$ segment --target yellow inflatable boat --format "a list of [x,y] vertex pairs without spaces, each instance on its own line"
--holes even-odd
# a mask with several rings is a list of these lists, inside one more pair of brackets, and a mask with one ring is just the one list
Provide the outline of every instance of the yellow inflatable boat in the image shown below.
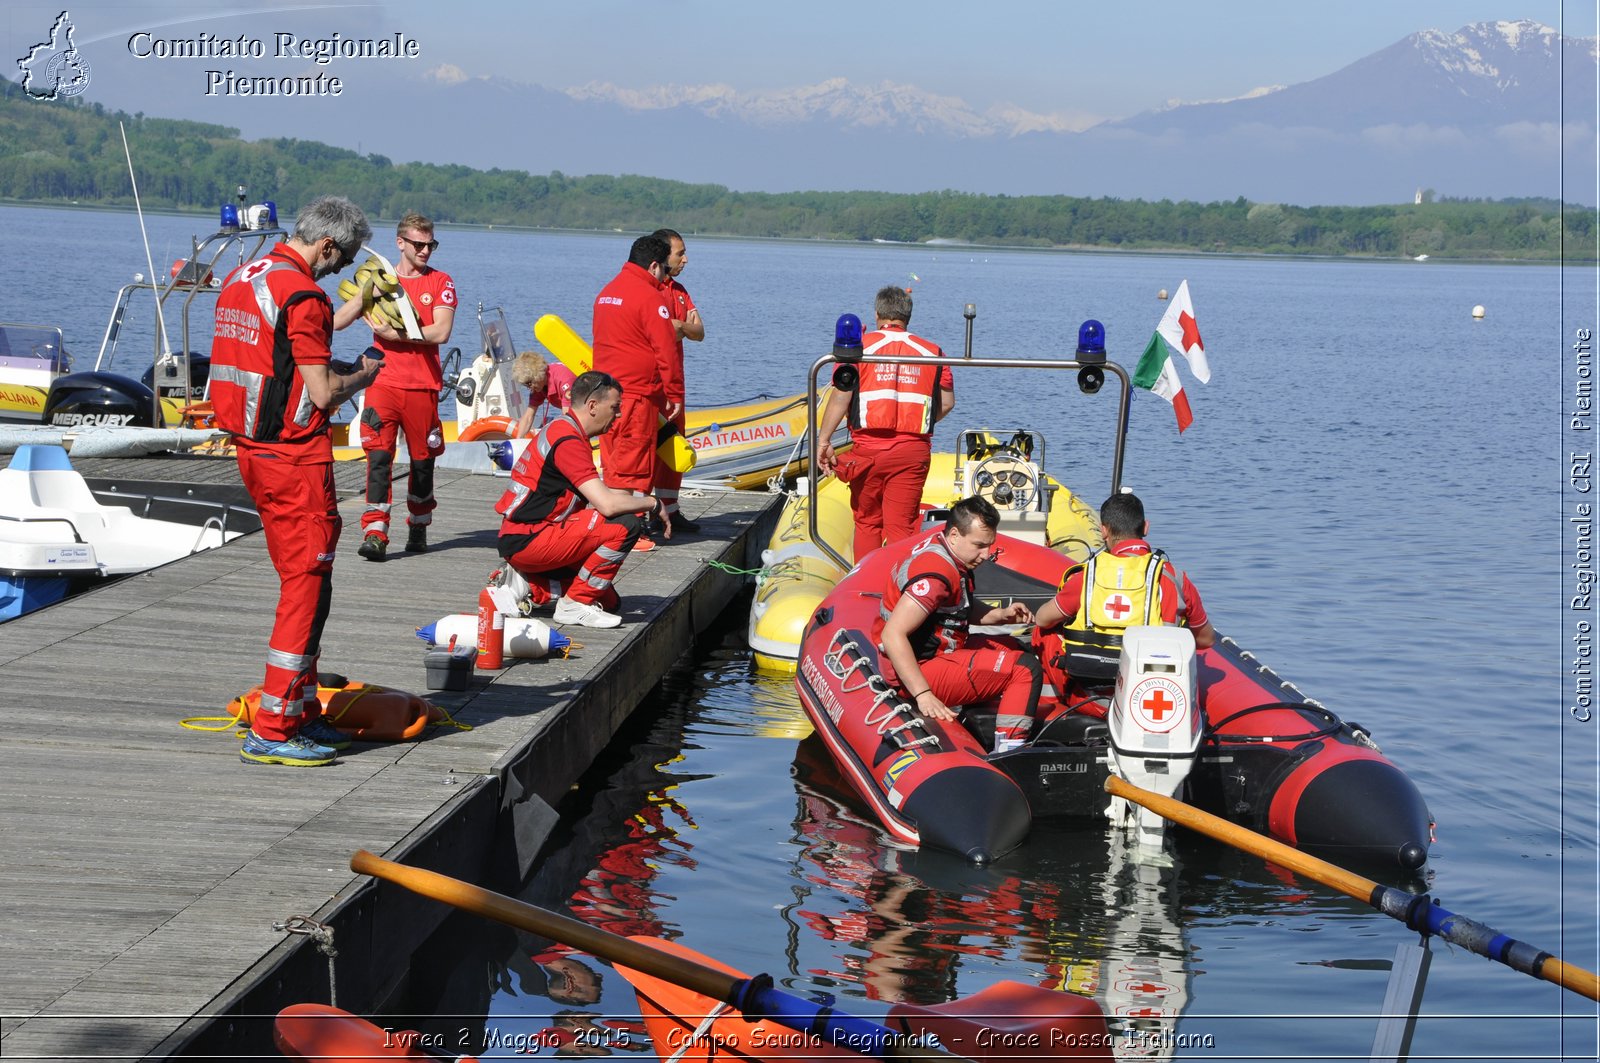
[[[941,508],[976,493],[989,499],[1001,513],[1000,532],[1050,546],[1073,560],[1082,560],[1102,545],[1097,514],[1071,491],[1043,472],[1032,458],[1044,450],[1036,434],[1028,431],[966,430],[958,437],[958,453],[934,453],[921,500],[926,507]],[[811,491],[789,498],[763,559],[763,571],[751,608],[748,637],[759,670],[780,674],[793,674],[803,631],[814,610],[848,571],[810,536],[810,509],[816,507],[818,536],[851,563],[854,528],[848,485],[829,475]]]

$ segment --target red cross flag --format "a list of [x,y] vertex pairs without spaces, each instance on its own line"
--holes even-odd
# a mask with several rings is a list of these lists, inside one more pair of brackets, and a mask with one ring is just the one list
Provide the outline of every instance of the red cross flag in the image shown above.
[[1172,405],[1181,434],[1193,421],[1193,414],[1180,377],[1170,355],[1171,351],[1179,352],[1188,362],[1191,370],[1201,382],[1209,382],[1210,371],[1198,329],[1185,279],[1181,282],[1176,294],[1147,345],[1135,370],[1132,383],[1136,386],[1151,391]]
[[1204,384],[1209,382],[1210,370],[1196,322],[1186,279],[1181,284],[1156,330],[1175,351],[1183,355],[1195,377]]

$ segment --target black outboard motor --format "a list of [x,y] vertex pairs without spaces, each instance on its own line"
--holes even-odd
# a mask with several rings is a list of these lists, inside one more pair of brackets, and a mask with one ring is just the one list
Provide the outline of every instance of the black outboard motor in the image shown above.
[[150,386],[130,378],[103,371],[91,371],[63,375],[53,382],[46,400],[43,418],[45,423],[58,427],[162,427],[154,422],[155,396]]
[[191,352],[188,356],[190,377],[187,390],[184,385],[183,374],[183,357],[179,355],[165,357],[145,370],[140,379],[145,386],[154,389],[164,398],[177,398],[192,402],[203,398],[209,378],[210,359],[207,355]]

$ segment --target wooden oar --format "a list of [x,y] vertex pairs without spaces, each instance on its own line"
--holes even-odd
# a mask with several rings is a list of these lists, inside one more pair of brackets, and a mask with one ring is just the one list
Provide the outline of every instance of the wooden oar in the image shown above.
[[1593,1000],[1600,1000],[1600,976],[1467,918],[1453,914],[1428,898],[1381,884],[1177,800],[1145,790],[1112,775],[1105,782],[1105,790],[1140,805],[1165,818],[1290,869],[1367,903],[1419,933],[1432,934],[1533,977],[1549,981]]
[[825,1045],[850,1048],[878,1059],[945,1061],[963,1059],[930,1046],[908,1044],[903,1036],[878,1023],[860,1019],[776,989],[767,977],[741,978],[656,949],[562,915],[444,875],[395,863],[360,849],[350,860],[351,870],[389,881],[419,894],[508,925],[535,933],[607,960],[662,979],[739,1009],[743,1014],[765,1017],[787,1028],[816,1035]]

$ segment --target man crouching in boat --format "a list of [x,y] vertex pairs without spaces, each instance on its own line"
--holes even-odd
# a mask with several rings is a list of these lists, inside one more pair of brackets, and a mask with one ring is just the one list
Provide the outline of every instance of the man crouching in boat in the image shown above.
[[1043,639],[1042,655],[1057,689],[1065,691],[1067,674],[1087,686],[1106,685],[1116,678],[1123,633],[1129,626],[1159,624],[1187,626],[1192,630],[1197,650],[1214,644],[1214,632],[1190,578],[1144,540],[1149,528],[1141,499],[1129,492],[1108,497],[1100,509],[1101,531],[1107,546],[1068,570],[1055,597],[1039,609],[1037,624],[1041,633],[1066,623],[1059,635]]
[[616,379],[607,373],[592,371],[579,375],[570,388],[570,408],[539,431],[512,469],[512,485],[495,506],[503,518],[498,543],[499,554],[538,592],[553,583],[564,592],[555,609],[554,622],[600,628],[620,626],[620,600],[612,582],[642,531],[641,514],[659,507],[657,498],[604,486],[596,469],[589,440],[607,431],[622,411],[622,388]]
[[1031,731],[1041,687],[1039,659],[1008,639],[969,635],[970,624],[1030,623],[1034,617],[1024,602],[992,609],[974,596],[974,571],[991,556],[1000,517],[993,505],[977,495],[955,503],[943,528],[888,547],[903,556],[893,564],[873,636],[886,659],[885,678],[901,688],[923,716],[938,720],[956,720],[952,707],[1000,698],[995,727],[995,752],[1004,752],[1023,743]]

